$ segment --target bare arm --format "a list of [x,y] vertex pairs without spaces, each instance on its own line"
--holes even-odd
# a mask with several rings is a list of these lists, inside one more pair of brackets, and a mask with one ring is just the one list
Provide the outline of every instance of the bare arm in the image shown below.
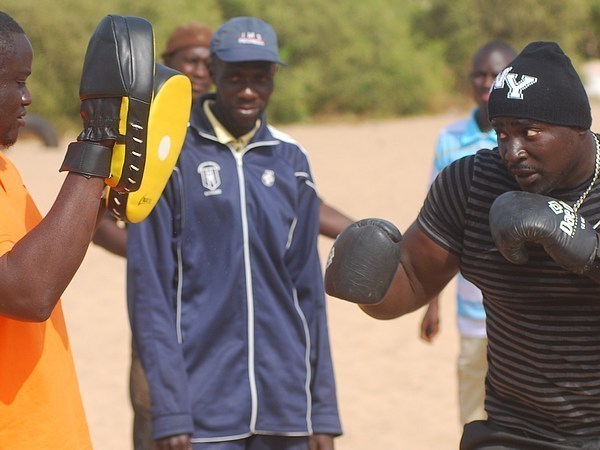
[[330,238],[334,239],[348,226],[353,222],[352,220],[339,211],[321,201],[319,215],[320,234]]
[[110,252],[119,256],[125,257],[126,253],[127,231],[125,227],[121,227],[111,215],[105,214],[101,219],[94,235],[93,240],[94,244],[98,245]]
[[441,292],[459,270],[459,258],[452,254],[434,242],[421,231],[416,223],[413,223],[404,235],[402,240],[399,244],[401,248],[401,260],[392,283],[382,301],[372,305],[360,305],[361,309],[370,316],[379,319],[392,319],[416,310],[426,304]]
[[99,209],[99,202],[105,185],[103,179],[94,177],[88,179],[78,174],[68,173],[56,200],[45,218],[32,230],[14,245],[12,250],[0,257],[0,314],[20,320],[31,321],[42,321],[48,318],[61,295],[68,285],[82,262],[93,234]]

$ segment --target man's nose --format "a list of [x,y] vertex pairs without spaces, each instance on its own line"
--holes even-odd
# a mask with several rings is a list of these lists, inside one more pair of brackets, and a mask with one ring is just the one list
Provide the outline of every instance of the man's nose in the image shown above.
[[523,148],[519,139],[511,139],[502,145],[502,155],[504,160],[508,163],[513,163],[523,159],[526,157],[526,152]]
[[246,83],[242,88],[239,94],[245,98],[253,98],[257,96],[257,91],[254,86],[250,83]]
[[26,86],[23,92],[21,100],[23,105],[27,106],[31,104],[32,102],[32,97],[30,92],[28,88]]

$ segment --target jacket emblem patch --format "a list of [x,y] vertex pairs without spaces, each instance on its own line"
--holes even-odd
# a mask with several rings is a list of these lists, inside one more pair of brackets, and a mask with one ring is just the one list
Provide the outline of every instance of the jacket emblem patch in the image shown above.
[[274,185],[275,181],[275,174],[274,170],[266,169],[263,173],[261,177],[262,182],[265,186],[270,187]]
[[221,184],[220,173],[220,166],[216,162],[210,161],[202,163],[198,166],[197,171],[200,174],[203,187],[206,189],[203,195],[207,196],[218,195],[222,193],[220,188]]

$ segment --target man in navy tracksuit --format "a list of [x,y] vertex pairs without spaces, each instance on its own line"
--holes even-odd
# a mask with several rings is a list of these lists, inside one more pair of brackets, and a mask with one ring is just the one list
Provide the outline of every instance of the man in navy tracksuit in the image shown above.
[[259,19],[243,17],[230,20],[217,30],[211,42],[210,72],[217,92],[203,97],[193,107],[188,134],[176,169],[158,205],[146,220],[128,227],[128,300],[134,340],[149,380],[152,407],[153,436],[159,449],[228,449],[333,450],[333,437],[341,434],[329,342],[321,268],[317,251],[319,227],[319,203],[306,153],[290,137],[268,125],[263,114],[274,87],[274,76],[279,64],[277,38],[272,27]]

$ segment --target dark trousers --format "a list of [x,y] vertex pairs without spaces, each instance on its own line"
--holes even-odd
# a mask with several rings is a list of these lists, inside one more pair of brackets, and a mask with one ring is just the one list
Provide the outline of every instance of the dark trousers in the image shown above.
[[496,426],[488,421],[474,421],[464,426],[463,435],[460,444],[460,450],[579,450],[583,449],[590,450],[600,450],[600,440],[595,438],[593,442],[584,442],[573,440],[566,442],[554,442],[543,441],[536,438],[520,435],[516,432]]
[[308,437],[290,437],[276,436],[256,435],[245,439],[224,442],[212,443],[193,443],[193,450],[308,450]]

